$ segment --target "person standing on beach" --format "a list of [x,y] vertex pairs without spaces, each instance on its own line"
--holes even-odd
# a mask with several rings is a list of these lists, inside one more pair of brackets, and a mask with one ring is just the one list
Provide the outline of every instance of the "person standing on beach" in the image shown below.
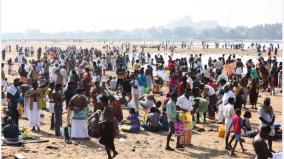
[[53,99],[53,95],[52,95],[55,88],[55,82],[51,82],[49,85],[48,94],[49,101],[47,102],[49,103],[48,107],[49,111],[51,114],[51,122],[50,122],[51,124],[49,129],[52,130],[54,130],[54,107],[55,103]]
[[268,143],[269,149],[271,152],[275,152],[272,149],[272,139],[275,134],[274,124],[275,118],[275,114],[273,109],[271,105],[270,104],[270,99],[269,97],[265,97],[264,101],[263,106],[258,109],[258,116],[260,120],[260,128],[264,126],[270,126],[271,128],[271,132],[269,134]]
[[60,136],[60,127],[62,127],[62,119],[63,105],[62,105],[64,97],[63,93],[61,92],[62,88],[62,85],[60,84],[56,84],[55,86],[55,90],[53,91],[52,96],[53,99],[55,104],[54,105],[54,120],[55,134],[56,136]]
[[233,121],[233,118],[235,114],[234,105],[234,99],[233,97],[229,97],[228,101],[228,105],[227,103],[224,107],[223,115],[224,113],[225,123],[226,136],[225,139],[225,149],[230,150],[232,148],[231,145],[228,144],[229,140],[230,132],[231,131],[230,127]]
[[20,96],[20,89],[18,88],[20,85],[19,79],[15,79],[13,83],[13,85],[9,86],[7,89],[8,106],[8,115],[12,117],[11,118],[15,121],[16,125],[20,126],[19,125],[19,114],[17,109],[18,103]]
[[[172,93],[171,95],[170,93],[170,99],[169,101],[166,105],[166,110],[169,126],[169,134],[167,136],[166,148],[165,149],[170,151],[174,151],[174,149],[169,146],[169,142],[170,142],[172,136],[175,132],[174,124],[177,120],[177,114],[176,107],[177,95],[176,93]],[[181,148],[182,146],[180,144],[180,136],[177,136],[176,148]]]
[[[103,111],[100,117],[100,121],[99,124],[101,127],[101,137],[99,141],[103,146],[104,144],[108,157],[108,159],[111,159],[115,157],[118,153],[115,149],[114,140],[114,114],[113,109],[108,103],[108,97],[106,96],[102,96],[100,99],[101,103],[104,108],[103,107]],[[111,151],[113,152],[113,156],[111,156]]]
[[26,96],[29,97],[30,97],[30,112],[29,121],[29,125],[33,127],[32,130],[36,130],[34,129],[37,128],[39,132],[40,130],[40,99],[43,95],[43,93],[39,88],[38,90],[38,85],[37,81],[33,81],[32,84],[32,88],[26,92]]
[[[67,122],[70,127],[71,124],[71,138],[80,139],[89,139],[88,131],[88,127],[87,120],[89,110],[88,107],[88,100],[86,96],[84,94],[83,96],[84,89],[82,88],[77,88],[76,90],[76,94],[70,101],[69,106],[67,109]],[[72,113],[72,118],[70,121],[70,117]]]

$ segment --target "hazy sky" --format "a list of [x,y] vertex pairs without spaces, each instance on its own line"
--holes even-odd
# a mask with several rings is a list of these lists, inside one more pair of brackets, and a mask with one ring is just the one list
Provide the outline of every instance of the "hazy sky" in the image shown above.
[[187,15],[191,16],[194,21],[215,20],[222,26],[236,26],[240,25],[247,26],[252,26],[258,24],[282,22],[282,12],[281,10],[282,4],[281,0],[2,0],[1,11],[1,24],[2,32],[11,32],[24,31],[30,29],[39,29],[43,32],[76,31],[97,31],[109,29],[115,29],[130,30],[136,28],[148,28],[154,26],[158,26],[166,24],[173,20],[177,20]]

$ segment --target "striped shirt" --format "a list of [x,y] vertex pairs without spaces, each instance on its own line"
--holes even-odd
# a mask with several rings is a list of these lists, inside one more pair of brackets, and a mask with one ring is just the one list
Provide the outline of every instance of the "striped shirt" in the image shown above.
[[10,125],[6,125],[3,130],[4,138],[18,138],[20,134],[18,126],[15,124],[8,124]]

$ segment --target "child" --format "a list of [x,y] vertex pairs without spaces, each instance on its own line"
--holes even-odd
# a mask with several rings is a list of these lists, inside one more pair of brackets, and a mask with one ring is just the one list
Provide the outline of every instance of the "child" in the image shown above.
[[232,139],[235,139],[235,143],[234,146],[231,151],[230,155],[233,156],[235,155],[234,152],[238,142],[240,142],[240,146],[241,146],[243,152],[247,151],[245,150],[247,149],[244,149],[242,144],[241,137],[241,129],[242,129],[246,130],[245,129],[242,125],[242,119],[240,118],[241,114],[241,110],[240,109],[236,109],[236,115],[234,115],[232,125],[231,123],[230,130],[233,125],[234,135],[231,140],[229,144],[229,146],[232,141]]
[[246,129],[246,131],[240,135],[250,137],[255,137],[257,133],[256,131],[252,129],[249,119],[251,118],[251,113],[250,111],[246,111],[244,114],[244,117],[243,124]]
[[161,114],[160,110],[158,109],[160,108],[162,104],[161,101],[157,101],[155,107],[155,112],[159,114]]
[[159,122],[160,126],[163,131],[168,131],[169,129],[169,125],[167,116],[166,111],[166,107],[164,107],[162,113],[160,114],[160,118]]

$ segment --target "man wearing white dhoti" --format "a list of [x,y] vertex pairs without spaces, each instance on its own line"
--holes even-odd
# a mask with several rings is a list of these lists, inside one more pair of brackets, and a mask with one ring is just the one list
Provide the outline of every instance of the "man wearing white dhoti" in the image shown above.
[[32,130],[35,130],[37,128],[38,131],[40,131],[40,102],[41,102],[40,98],[43,96],[43,92],[39,89],[38,90],[38,86],[37,82],[34,81],[32,84],[32,88],[26,92],[26,97],[29,97],[30,99],[30,107],[29,120],[29,124],[32,128]]
[[70,101],[68,109],[67,120],[68,125],[70,125],[70,116],[72,113],[71,128],[71,138],[82,139],[88,139],[89,137],[88,132],[88,128],[87,119],[89,110],[88,107],[88,100],[86,96],[82,94],[84,90],[85,89],[79,88],[76,90],[76,94]]

